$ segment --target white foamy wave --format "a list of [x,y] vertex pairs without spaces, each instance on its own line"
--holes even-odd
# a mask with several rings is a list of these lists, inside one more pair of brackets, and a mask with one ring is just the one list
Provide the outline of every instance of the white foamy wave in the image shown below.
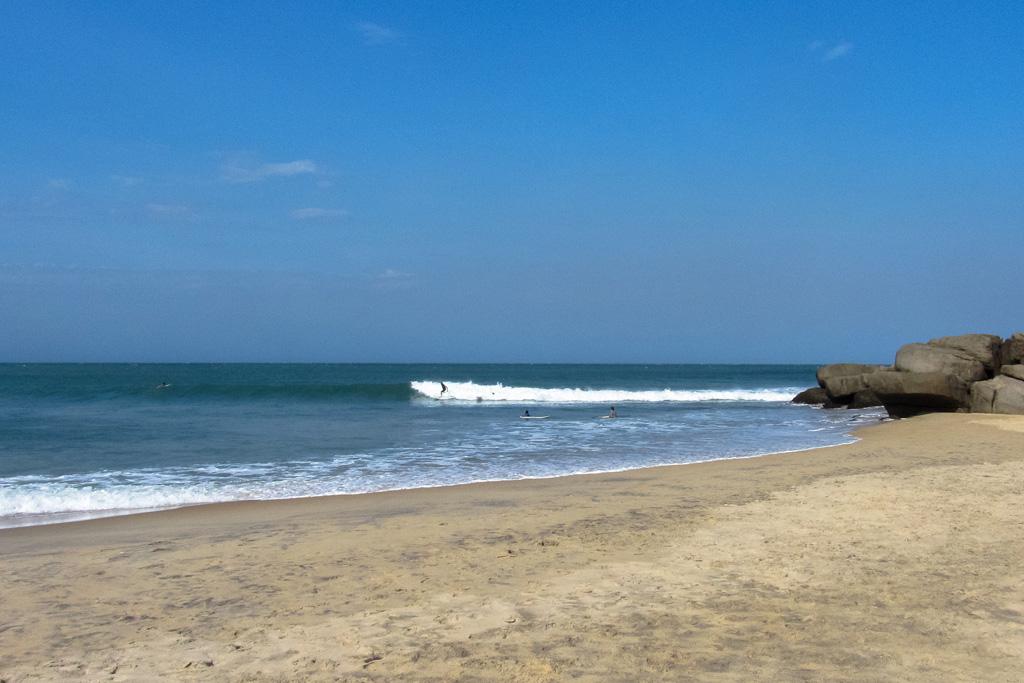
[[224,499],[223,495],[204,487],[177,487],[133,485],[110,488],[95,486],[76,487],[59,484],[40,484],[15,487],[0,491],[0,517],[15,515],[33,515],[72,512],[97,512],[127,509],[155,509],[213,502]]
[[514,387],[501,384],[482,385],[471,382],[444,382],[448,390],[442,395],[441,382],[429,381],[413,381],[410,386],[422,396],[436,399],[481,402],[500,401],[530,403],[594,403],[661,402],[740,401],[757,401],[780,402],[788,401],[801,389],[793,388],[678,390],[670,389],[650,390]]

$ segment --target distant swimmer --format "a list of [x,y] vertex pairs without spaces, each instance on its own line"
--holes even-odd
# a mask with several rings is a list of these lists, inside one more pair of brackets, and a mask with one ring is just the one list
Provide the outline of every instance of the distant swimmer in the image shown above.
[[617,415],[616,408],[613,406],[610,407],[608,418],[617,418]]
[[444,382],[440,382],[441,388],[441,397],[443,397],[445,393],[449,392],[448,391],[448,387],[445,384]]
[[165,389],[170,387],[171,385],[168,383],[164,382],[156,386],[156,389]]

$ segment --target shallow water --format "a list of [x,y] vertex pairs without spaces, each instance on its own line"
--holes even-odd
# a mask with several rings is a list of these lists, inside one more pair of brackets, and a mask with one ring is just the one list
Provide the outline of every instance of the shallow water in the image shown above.
[[[662,365],[490,365],[200,364],[9,364],[0,366],[0,527],[207,502],[336,494],[614,470],[808,448],[848,442],[851,428],[880,417],[879,411],[825,411],[786,402],[798,390],[814,384],[814,366]],[[520,420],[525,409],[548,420]],[[619,418],[602,419],[614,401]]]

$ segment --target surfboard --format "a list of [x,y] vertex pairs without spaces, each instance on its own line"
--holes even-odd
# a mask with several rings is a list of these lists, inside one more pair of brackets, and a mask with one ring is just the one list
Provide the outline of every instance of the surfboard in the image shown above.
[[551,416],[520,416],[519,415],[520,419],[531,420],[540,420],[547,419]]

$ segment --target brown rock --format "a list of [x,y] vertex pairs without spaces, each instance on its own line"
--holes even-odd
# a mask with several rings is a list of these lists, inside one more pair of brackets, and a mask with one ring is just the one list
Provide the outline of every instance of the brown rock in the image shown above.
[[1024,381],[1005,375],[1000,375],[990,380],[977,382],[971,386],[971,400],[970,407],[972,412],[985,413],[996,413],[1024,415]]
[[1003,365],[1000,370],[1000,374],[1024,381],[1024,364],[1016,364],[1012,365]]
[[896,370],[912,373],[940,373],[954,376],[965,382],[970,382],[986,379],[987,373],[983,363],[965,352],[958,349],[928,344],[913,343],[905,345],[897,351],[895,366]]
[[889,369],[887,366],[867,364],[840,363],[820,366],[817,371],[816,376],[820,387],[825,388],[824,382],[829,379],[837,377],[858,375],[876,372]]
[[1005,365],[1021,364],[1024,363],[1024,332],[1016,332],[1003,342],[1000,353],[1000,364]]
[[833,401],[842,404],[849,403],[854,394],[868,389],[865,376],[888,369],[888,366],[859,364],[832,364],[819,367],[817,377],[819,384],[828,394]]
[[929,340],[929,345],[955,349],[982,363],[990,373],[1000,366],[1000,356],[1002,340],[999,336],[986,334],[967,334],[963,335],[950,336]]
[[854,394],[852,399],[847,407],[853,409],[857,409],[882,406],[883,404],[875,392],[869,389],[865,389]]
[[956,376],[939,372],[911,372],[890,371],[871,374],[868,383],[888,412],[893,417],[906,417],[929,412],[953,412],[967,408],[970,402],[970,393],[968,384]]
[[812,387],[797,394],[791,401],[792,403],[814,405],[820,405],[829,401],[828,396],[823,388],[819,387]]

